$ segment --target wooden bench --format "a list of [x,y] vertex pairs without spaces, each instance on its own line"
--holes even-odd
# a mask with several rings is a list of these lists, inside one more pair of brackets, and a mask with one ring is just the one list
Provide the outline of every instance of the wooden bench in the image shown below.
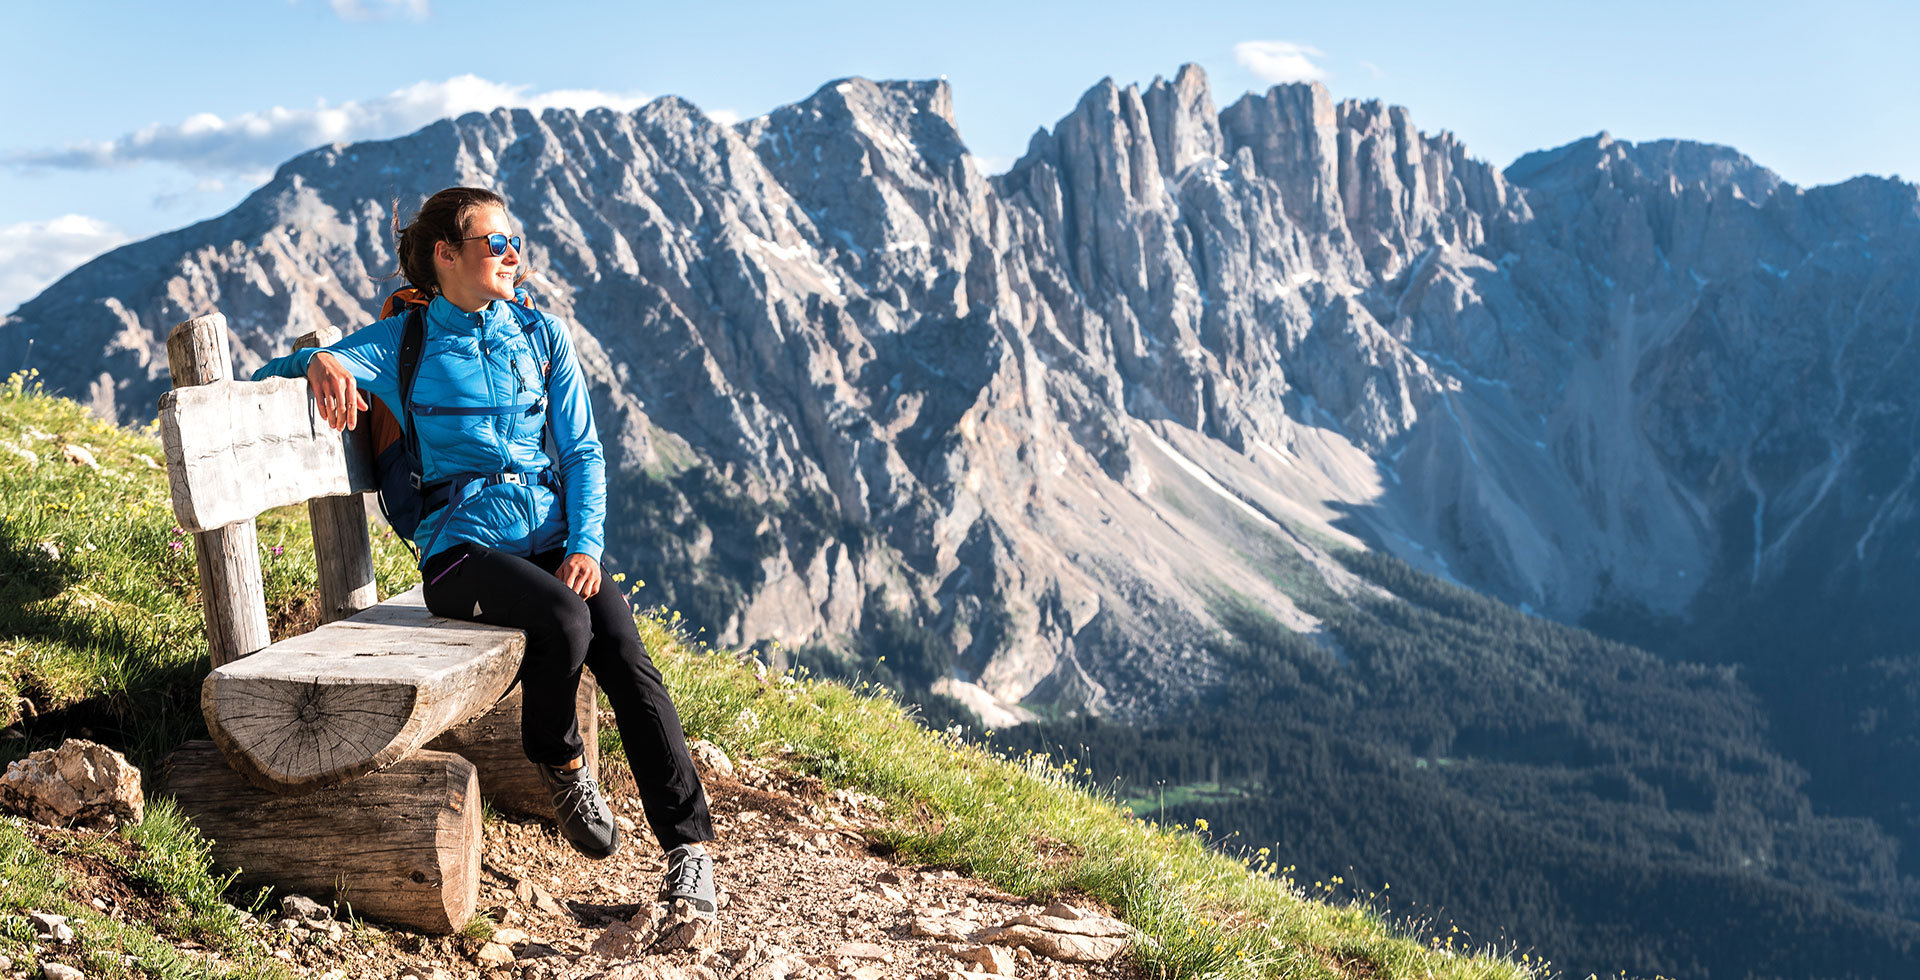
[[[317,415],[305,379],[233,380],[225,318],[218,313],[180,323],[168,340],[174,388],[160,399],[160,420],[175,517],[193,533],[213,669],[202,686],[202,705],[212,741],[189,743],[169,758],[161,786],[210,840],[216,863],[239,871],[241,884],[267,884],[319,898],[344,897],[358,914],[440,934],[464,927],[478,899],[481,796],[501,809],[552,817],[546,793],[520,746],[518,673],[526,641],[519,631],[432,616],[418,587],[378,603],[364,496],[376,487],[363,429],[341,437]],[[304,634],[270,642],[254,518],[266,509],[308,502],[318,566],[322,626]],[[578,706],[589,765],[597,766],[596,690],[583,682]],[[340,334],[331,329],[301,338],[294,348],[331,344]]]

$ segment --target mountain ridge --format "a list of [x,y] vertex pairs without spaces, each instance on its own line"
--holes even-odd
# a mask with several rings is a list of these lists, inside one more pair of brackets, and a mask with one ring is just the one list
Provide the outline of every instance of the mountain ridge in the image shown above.
[[[964,148],[945,83],[834,80],[806,99],[728,128],[666,96],[633,112],[472,112],[399,139],[319,148],[282,165],[274,179],[230,214],[109,253],[19,309],[0,327],[0,363],[24,364],[36,339],[64,356],[57,336],[104,334],[100,372],[47,365],[52,388],[129,419],[161,388],[163,321],[219,304],[234,325],[243,369],[276,352],[274,337],[365,317],[391,267],[386,203],[432,184],[493,181],[526,172],[545,298],[558,314],[586,325],[589,372],[625,469],[661,469],[663,455],[718,463],[733,488],[763,503],[797,491],[827,493],[844,520],[884,524],[887,554],[787,554],[784,568],[742,569],[727,639],[796,642],[851,635],[876,584],[910,566],[921,579],[909,603],[934,613],[958,649],[979,662],[1010,659],[982,651],[958,604],[942,595],[960,545],[983,519],[1029,568],[1061,566],[1061,551],[1033,541],[1019,496],[1061,493],[1033,456],[1114,481],[1097,491],[1107,521],[1167,519],[1151,498],[1155,470],[1206,475],[1206,493],[1333,540],[1385,548],[1419,565],[1563,619],[1623,601],[1663,615],[1682,615],[1699,583],[1736,547],[1715,513],[1731,506],[1690,484],[1727,482],[1694,462],[1727,448],[1686,445],[1676,461],[1602,416],[1635,417],[1649,365],[1696,312],[1704,253],[1688,257],[1685,275],[1653,241],[1697,220],[1749,233],[1750,218],[1718,216],[1716,201],[1781,212],[1779,187],[1792,188],[1730,149],[1681,142],[1638,145],[1601,135],[1516,160],[1517,185],[1451,138],[1418,133],[1404,108],[1338,101],[1314,84],[1273,87],[1216,111],[1203,72],[1121,87],[1109,78],[1002,175],[983,176]],[[1049,585],[1026,595],[1034,616],[1010,639],[1023,661],[988,686],[1011,704],[1129,587],[1111,576],[1048,570]],[[609,329],[637,318],[657,338],[639,346],[678,352],[683,370],[656,371],[643,386],[632,379],[639,348]],[[1899,201],[1908,184],[1791,191],[1824,211],[1860,210],[1860,187]],[[1191,593],[1158,625],[1120,628],[1141,643],[1156,630],[1208,629],[1206,602]],[[1782,248],[1748,248],[1706,269],[1711,282],[1739,268],[1791,268]],[[1616,230],[1604,253],[1562,228],[1608,221]],[[984,421],[1002,439],[989,472],[973,438]],[[1665,165],[1674,203],[1638,212]],[[323,186],[368,174],[385,193],[353,190],[345,198]],[[1085,606],[1089,589],[1100,608],[1091,616],[1041,617],[1047,605]],[[862,599],[821,604],[852,567]],[[134,296],[143,267],[181,269]],[[1203,550],[1222,550],[1218,538],[1180,527]],[[1579,356],[1569,342],[1615,348],[1611,356]],[[1192,592],[1162,576],[1153,594]],[[1626,307],[1603,298],[1638,282]],[[1279,472],[1310,449],[1304,474]],[[1326,567],[1320,552],[1295,542],[1302,557]]]

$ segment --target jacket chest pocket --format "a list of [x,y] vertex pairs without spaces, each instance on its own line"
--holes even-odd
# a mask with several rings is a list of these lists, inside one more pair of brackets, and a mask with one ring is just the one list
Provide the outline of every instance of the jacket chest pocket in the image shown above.
[[413,388],[414,422],[424,453],[437,464],[430,467],[443,473],[486,468],[481,464],[492,455],[490,448],[495,441],[493,419],[486,415],[460,414],[458,410],[485,407],[496,403],[495,385],[490,384],[485,361],[475,337],[456,336],[431,339],[424,350]]

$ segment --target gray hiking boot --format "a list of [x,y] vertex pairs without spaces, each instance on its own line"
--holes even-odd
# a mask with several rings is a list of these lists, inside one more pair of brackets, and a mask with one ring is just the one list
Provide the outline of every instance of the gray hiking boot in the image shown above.
[[571,771],[537,764],[543,782],[550,793],[561,835],[579,852],[596,860],[608,858],[616,853],[620,844],[620,832],[587,765]]
[[702,850],[683,844],[668,853],[668,868],[661,892],[662,899],[669,903],[678,900],[685,900],[698,911],[711,914],[718,910],[713,880],[711,857]]

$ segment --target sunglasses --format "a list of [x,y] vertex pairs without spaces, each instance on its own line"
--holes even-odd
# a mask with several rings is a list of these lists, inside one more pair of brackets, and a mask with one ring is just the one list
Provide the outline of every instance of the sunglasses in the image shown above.
[[521,251],[522,239],[520,235],[510,236],[500,233],[495,233],[483,236],[473,236],[456,240],[461,243],[472,240],[485,240],[492,256],[498,256],[503,255],[510,245],[517,252]]

